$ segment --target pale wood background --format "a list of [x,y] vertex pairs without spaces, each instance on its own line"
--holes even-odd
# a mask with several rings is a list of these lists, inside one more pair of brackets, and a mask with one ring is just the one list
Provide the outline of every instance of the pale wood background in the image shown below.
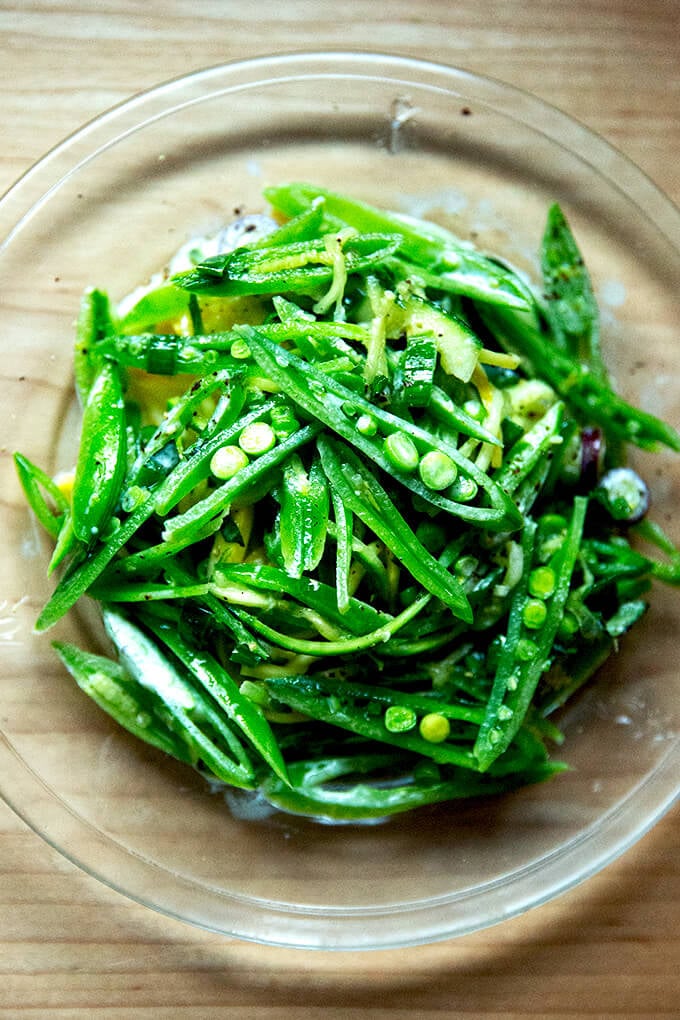
[[[224,940],[154,915],[83,875],[42,842],[0,802],[0,1018],[111,1019],[152,1017],[159,1020],[369,1018],[502,1017],[680,1017],[680,816],[676,810],[614,866],[561,899],[485,933],[429,947],[367,954],[299,953]],[[171,76],[225,60],[283,50],[313,48],[372,48],[437,59],[496,77],[533,92],[585,122],[627,153],[676,201],[680,203],[680,3],[675,0],[403,0],[327,2],[261,0],[245,4],[221,0],[23,0],[0,2],[0,192],[61,137],[110,105]]]

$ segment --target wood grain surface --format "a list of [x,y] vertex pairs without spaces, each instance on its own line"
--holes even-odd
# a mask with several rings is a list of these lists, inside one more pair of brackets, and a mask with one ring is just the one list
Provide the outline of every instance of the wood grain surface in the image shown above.
[[[43,842],[0,801],[0,1018],[206,1020],[300,1020],[368,1018],[503,1017],[680,1017],[680,816],[676,809],[617,863],[560,899],[485,932],[432,946],[373,953],[304,953],[225,940],[153,914],[84,875]],[[0,2],[0,192],[59,139],[108,107],[157,82],[209,64],[276,51],[317,48],[372,48],[435,59],[499,78],[534,93],[586,123],[631,157],[676,203],[680,202],[680,3],[670,0],[409,0],[315,2],[264,0],[248,4],[219,0],[23,0]]]

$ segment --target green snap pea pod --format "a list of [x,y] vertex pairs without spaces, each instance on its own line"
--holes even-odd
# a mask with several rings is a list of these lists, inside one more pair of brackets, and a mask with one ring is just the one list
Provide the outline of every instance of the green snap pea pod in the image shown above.
[[656,450],[661,444],[680,452],[680,434],[673,428],[653,415],[633,406],[618,395],[591,370],[556,347],[549,336],[545,335],[535,325],[505,309],[485,308],[479,312],[498,340],[529,359],[535,373],[552,387],[582,422],[598,424],[612,440],[632,443],[644,449]]
[[[288,215],[295,215],[321,199],[326,213],[344,224],[363,232],[384,232],[399,237],[399,253],[407,263],[412,262],[418,268],[437,268],[436,277],[444,281],[458,292],[482,300],[518,308],[527,307],[527,289],[516,275],[460,241],[447,231],[432,224],[416,223],[408,218],[312,185],[296,182],[282,186],[265,188],[264,194],[273,207]],[[406,267],[403,275],[408,276],[410,267]]]
[[330,492],[330,498],[332,503],[335,527],[336,551],[335,582],[335,597],[338,610],[345,621],[347,621],[353,601],[350,595],[350,577],[352,561],[354,529],[354,515],[346,506],[339,493],[331,487]]
[[90,587],[89,593],[92,597],[102,602],[115,603],[123,602],[130,603],[134,602],[147,603],[154,601],[173,599],[197,598],[211,591],[211,584],[207,582],[184,585],[179,585],[156,582],[129,582],[113,581],[107,577],[101,578]]
[[[296,762],[289,767],[290,788],[274,777],[266,777],[261,786],[262,795],[273,806],[291,813],[335,819],[344,821],[381,818],[450,800],[485,796],[506,792],[521,784],[543,781],[559,771],[558,767],[546,764],[536,766],[520,775],[496,779],[461,769],[449,769],[445,778],[435,781],[413,783],[409,778],[402,784],[377,785],[372,780],[374,771],[379,784],[383,769],[390,766],[391,759],[385,755],[354,755],[340,758]],[[363,783],[354,777],[366,772],[368,778]],[[336,781],[347,776],[342,786]],[[400,759],[393,763],[398,768]]]
[[64,665],[82,690],[111,717],[120,725],[137,738],[188,764],[196,765],[197,757],[191,747],[164,722],[162,710],[163,701],[155,697],[153,692],[139,683],[120,665],[109,658],[84,651],[69,643],[53,642],[53,647]]
[[230,349],[235,337],[231,333],[209,334],[192,336],[170,333],[141,332],[137,333],[117,333],[101,342],[101,352],[125,367],[138,369],[153,375],[204,375],[226,370],[231,374],[244,374],[243,363],[231,356]]
[[79,541],[73,530],[73,515],[70,507],[63,515],[62,523],[47,570],[47,575],[51,576],[64,562],[70,559],[70,567],[82,559],[85,551],[85,545]]
[[119,369],[109,361],[104,361],[92,382],[84,409],[80,447],[76,467],[72,498],[72,520],[74,534],[83,542],[91,542],[108,522],[118,500],[127,468],[126,449],[126,417]]
[[[419,716],[434,712],[448,719],[479,725],[484,717],[484,708],[461,702],[457,703],[445,701],[432,694],[411,693],[376,684],[359,683],[320,674],[306,678],[310,683],[307,690],[314,691],[322,698],[337,697],[353,701],[388,707],[393,705],[412,708]],[[274,697],[279,698],[278,692],[286,689],[291,678],[285,677],[266,681],[267,688]]]
[[600,380],[606,383],[607,375],[600,351],[599,312],[588,271],[570,227],[559,205],[554,203],[549,210],[541,250],[541,261],[545,302],[543,310],[557,344],[576,360],[587,365]]
[[273,470],[285,461],[291,453],[312,440],[320,432],[320,426],[310,425],[303,427],[273,448],[245,466],[234,475],[189,509],[166,520],[163,535],[164,539],[172,541],[177,549],[192,543],[195,534],[212,521],[217,521],[223,518],[236,498],[263,479],[271,478]]
[[434,558],[419,541],[376,478],[368,471],[353,451],[344,445],[321,436],[317,443],[321,456],[322,465],[332,487],[336,489],[346,506],[378,536],[419,583],[430,593],[444,602],[454,614],[468,623],[472,622],[472,611],[463,588],[453,575]]
[[[127,553],[116,559],[113,565],[106,568],[101,580],[101,584],[111,583],[115,585],[121,583],[123,578],[147,578],[158,575],[162,570],[167,570],[178,553],[187,547],[183,542],[161,541],[153,545],[148,545]],[[192,535],[192,544],[213,536],[222,524],[219,520],[209,522]]]
[[[526,631],[526,610],[536,525],[528,521],[525,525],[522,542],[524,561],[522,578],[515,591],[509,616],[508,629],[501,653],[484,721],[480,727],[474,751],[482,770],[488,769],[509,745],[523,722],[553,645],[562,618],[569,593],[572,576],[579,552],[588,502],[586,497],[576,497],[568,530],[556,562],[554,593],[546,600],[547,612],[539,628]],[[518,657],[517,652],[520,640],[527,637],[537,646],[533,655],[525,659]]]
[[[173,277],[172,282],[188,291],[218,296],[258,294],[314,294],[332,285],[334,274],[334,255],[323,238],[258,249],[240,248],[230,253],[215,256],[205,260],[194,268]],[[395,252],[399,244],[399,238],[385,233],[346,236],[341,242],[346,274],[365,272],[379,265]]]
[[524,516],[530,515],[537,500],[544,495],[544,487],[548,478],[552,464],[554,447],[547,446],[545,461],[539,461],[522,481],[513,494],[515,504]]
[[[424,739],[416,730],[409,732],[392,732],[385,725],[382,716],[372,715],[354,705],[358,698],[364,700],[366,691],[362,685],[333,684],[319,676],[270,677],[264,683],[271,697],[314,719],[352,732],[366,738],[397,746],[440,763],[454,764],[474,771],[478,767],[470,747],[448,740],[437,743]],[[434,701],[428,711],[440,714]],[[402,692],[396,692],[397,697],[401,700]],[[359,687],[359,693],[355,692],[354,687]]]
[[324,552],[329,512],[329,492],[325,477],[317,458],[313,462],[308,474],[299,456],[293,454],[283,466],[280,491],[281,506],[280,523],[281,550],[286,571],[290,576],[300,578],[303,573],[313,571],[318,565]]
[[53,539],[57,539],[63,524],[64,516],[69,511],[69,502],[51,477],[21,453],[15,453],[13,458],[17,474],[26,499],[39,523]]
[[528,478],[537,466],[546,462],[551,447],[561,442],[560,434],[564,411],[564,404],[557,400],[537,422],[514,443],[504,458],[503,463],[494,476],[496,483],[509,495],[514,494],[523,481]]
[[389,615],[378,610],[369,604],[353,597],[349,597],[347,609],[343,611],[338,607],[336,593],[333,587],[314,578],[302,577],[292,577],[283,570],[271,565],[242,563],[221,565],[214,580],[218,589],[221,581],[266,591],[279,592],[283,595],[288,595],[317,612],[323,617],[357,635],[362,635],[382,627],[392,619]]
[[[103,614],[106,630],[118,650],[122,663],[139,683],[154,692],[163,703],[171,723],[175,723],[195,748],[201,758],[217,778],[241,788],[254,788],[254,773],[248,755],[224,717],[215,710],[205,696],[188,681],[142,630],[118,612],[105,608]],[[206,725],[213,731],[214,737],[207,736],[202,727]]]
[[280,632],[246,611],[235,607],[233,611],[248,627],[276,646],[304,655],[310,655],[318,658],[353,654],[388,643],[393,635],[414,618],[428,603],[430,597],[428,593],[424,593],[398,615],[393,617],[373,631],[356,636],[348,636],[332,640],[326,639],[322,640],[299,638]]
[[[120,583],[123,579],[136,580],[148,580],[155,579],[163,572],[167,572],[172,566],[178,554],[188,547],[182,542],[165,541],[161,538],[153,544],[143,544],[150,539],[145,535],[143,540],[134,537],[122,555],[118,557],[104,572],[102,583]],[[220,529],[222,521],[209,521],[192,535],[192,544],[201,542],[215,535]],[[158,533],[155,529],[153,533],[158,538]]]
[[178,628],[147,618],[146,624],[155,636],[179,659],[194,678],[208,693],[231,722],[235,724],[266,763],[279,778],[287,782],[286,766],[275,737],[268,722],[251,701],[240,692],[238,685],[227,671],[206,651],[192,648],[183,637]]
[[87,396],[98,372],[98,349],[101,342],[115,330],[113,319],[108,296],[98,289],[92,288],[87,290],[82,297],[76,327],[76,334],[74,354],[74,372],[76,388],[82,403],[86,402]]
[[382,424],[387,433],[402,432],[411,437],[424,451],[433,449],[446,454],[454,463],[458,471],[468,477],[487,494],[491,507],[475,506],[455,501],[443,493],[431,490],[414,474],[399,473],[399,482],[426,501],[460,518],[494,530],[505,530],[520,526],[521,519],[511,499],[486,473],[478,468],[454,446],[434,436],[422,428],[381,409],[348,390],[338,382],[284,349],[272,344],[255,329],[244,327],[238,330],[249,345],[262,368],[281,388],[291,400],[311,416],[321,421],[390,474],[395,475],[393,464],[385,454],[382,438],[361,433],[344,409],[349,406]]
[[[496,758],[495,748],[502,743],[497,752],[501,754],[513,736],[502,742],[503,734],[509,732],[507,727],[500,728],[498,724],[507,718],[514,721],[515,715],[514,707],[505,705],[508,694],[519,688],[519,680],[516,674],[518,667],[516,653],[523,631],[523,613],[528,597],[528,590],[536,533],[536,523],[528,520],[523,530],[521,547],[523,559],[521,579],[515,590],[508,620],[508,624],[493,684],[474,749],[481,769],[485,770]],[[538,661],[537,651],[531,665]]]
[[258,249],[278,247],[298,242],[316,239],[334,228],[325,222],[325,211],[321,205],[317,205],[303,211],[298,215],[288,220],[276,229],[266,234],[257,241],[243,246],[253,249]]
[[[445,701],[435,695],[412,693],[380,686],[357,683],[318,674],[312,677],[274,677],[264,682],[271,696],[303,712],[320,721],[330,722],[365,737],[393,743],[442,763],[446,762],[475,770],[476,763],[469,751],[477,726],[484,714],[483,707]],[[507,775],[546,760],[546,751],[542,740],[527,729],[516,733],[516,745],[494,766],[493,775]],[[388,725],[388,716],[395,710],[403,717],[408,714],[407,728],[401,729]],[[432,732],[431,725],[435,726],[439,733]],[[294,694],[290,688],[298,686]],[[420,726],[415,727],[420,716]]]

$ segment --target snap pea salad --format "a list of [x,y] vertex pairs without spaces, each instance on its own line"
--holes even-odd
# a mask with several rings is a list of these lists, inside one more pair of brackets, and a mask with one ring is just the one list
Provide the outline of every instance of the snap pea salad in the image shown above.
[[74,372],[84,414],[75,469],[52,476],[19,453],[14,460],[29,505],[55,544],[49,570],[59,579],[35,626],[46,632],[86,594],[99,602],[112,651],[110,657],[55,640],[56,652],[81,689],[132,734],[202,773],[219,788],[242,790],[280,810],[341,821],[380,818],[443,801],[491,795],[549,778],[567,767],[553,756],[562,739],[558,715],[645,611],[652,582],[680,583],[680,553],[649,515],[646,483],[626,465],[626,447],[680,450],[678,432],[615,394],[600,352],[598,308],[580,250],[560,206],[551,206],[540,246],[541,281],[537,287],[501,259],[482,252],[437,225],[383,210],[307,183],[266,188],[270,214],[247,216],[183,248],[167,271],[116,307],[102,289],[84,294],[75,333]]

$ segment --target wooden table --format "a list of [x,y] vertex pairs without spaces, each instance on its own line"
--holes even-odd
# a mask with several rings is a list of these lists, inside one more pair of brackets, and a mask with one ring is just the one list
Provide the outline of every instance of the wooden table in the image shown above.
[[[19,1018],[237,1018],[303,1020],[319,1018],[550,1017],[680,1017],[680,815],[675,810],[619,862],[559,900],[484,933],[428,947],[366,954],[301,953],[234,942],[162,918],[101,886],[60,857],[0,803],[0,1018]],[[680,194],[680,4],[675,0],[428,0],[318,2],[262,0],[252,6],[213,0],[96,0],[17,0],[0,0],[0,191],[55,142],[110,105],[161,80],[206,65],[245,56],[301,48],[367,48],[372,44],[397,53],[433,58],[496,77],[533,92],[580,119],[626,152],[678,203]]]

